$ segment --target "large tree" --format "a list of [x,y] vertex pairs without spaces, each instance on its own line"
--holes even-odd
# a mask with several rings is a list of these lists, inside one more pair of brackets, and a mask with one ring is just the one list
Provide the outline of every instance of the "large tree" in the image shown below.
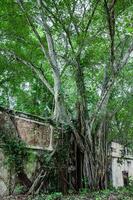
[[76,168],[77,188],[82,186],[82,177],[86,178],[87,184],[90,188],[95,188],[104,187],[106,183],[107,151],[107,147],[109,128],[111,125],[111,119],[118,113],[119,107],[117,100],[121,95],[122,85],[125,84],[125,91],[131,91],[131,87],[127,83],[127,76],[132,74],[132,54],[133,48],[132,35],[133,31],[132,22],[132,0],[123,1],[111,0],[85,0],[81,1],[69,0],[44,0],[25,1],[19,0],[15,1],[11,0],[1,1],[1,45],[0,49],[1,57],[1,95],[3,94],[3,98],[1,97],[1,103],[23,111],[27,111],[41,116],[51,117],[53,126],[59,130],[61,129],[65,132],[66,128],[71,138],[71,145],[75,150],[74,154],[76,158],[75,164]]

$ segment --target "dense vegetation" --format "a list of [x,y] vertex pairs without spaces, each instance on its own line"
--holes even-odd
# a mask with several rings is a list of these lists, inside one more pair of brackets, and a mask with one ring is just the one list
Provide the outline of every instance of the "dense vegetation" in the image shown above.
[[[133,124],[132,89],[133,81],[133,27],[132,20],[133,0],[81,0],[45,0],[27,1],[19,0],[15,1],[11,0],[0,0],[1,11],[0,34],[0,54],[1,58],[0,65],[0,103],[2,107],[32,114],[44,118],[53,127],[52,132],[54,138],[63,138],[63,142],[57,144],[55,149],[50,155],[46,153],[41,164],[47,166],[51,165],[61,169],[54,176],[52,171],[48,175],[53,182],[51,185],[56,185],[57,179],[55,178],[57,174],[62,177],[63,181],[59,187],[61,191],[65,193],[70,189],[76,191],[82,188],[97,189],[107,188],[108,145],[113,141],[117,141],[128,147],[132,147],[133,141],[133,134],[132,130]],[[9,135],[10,141],[2,137],[2,141],[9,147],[8,143],[16,144],[14,137],[12,143]],[[14,151],[10,150],[3,150],[8,153],[8,157],[13,156]],[[76,170],[70,174],[69,170],[71,165]],[[23,159],[23,147],[19,157]],[[20,150],[16,149],[15,154]]]

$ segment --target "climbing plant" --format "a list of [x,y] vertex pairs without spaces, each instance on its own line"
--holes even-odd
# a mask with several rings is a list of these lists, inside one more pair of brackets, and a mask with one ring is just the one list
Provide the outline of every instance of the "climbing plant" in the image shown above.
[[5,156],[5,164],[7,164],[9,168],[15,168],[15,171],[18,172],[23,168],[25,163],[28,159],[28,151],[26,147],[26,144],[19,138],[9,134],[1,131],[0,134],[0,141],[2,150]]

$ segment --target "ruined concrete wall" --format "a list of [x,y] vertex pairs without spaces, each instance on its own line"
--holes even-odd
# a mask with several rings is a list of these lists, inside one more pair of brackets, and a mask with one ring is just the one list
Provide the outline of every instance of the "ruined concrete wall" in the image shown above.
[[48,124],[44,124],[44,123],[28,119],[16,116],[11,116],[5,113],[0,113],[0,117],[1,127],[5,127],[14,131],[12,132],[17,132],[21,138],[25,141],[28,146],[32,146],[39,147],[46,149],[49,147],[50,141],[51,128],[50,127]]
[[122,158],[123,146],[117,143],[114,143],[113,141],[112,146],[112,183],[114,187],[119,187],[124,186],[123,173],[124,171],[128,173],[128,177],[132,177],[133,179],[133,158],[132,154],[125,152],[125,155],[123,159],[122,160],[121,156]]
[[8,192],[9,180],[9,173],[7,169],[4,164],[4,156],[1,149],[0,150],[0,196],[2,196],[8,194],[9,190]]
[[123,173],[121,172],[125,171],[127,172],[129,177],[133,177],[133,160],[127,159],[123,159],[121,164],[120,162],[119,164],[118,159],[119,158],[112,158],[112,176],[113,186],[116,187],[120,187],[124,186]]
[[49,125],[40,123],[35,121],[23,119],[24,118],[16,118],[15,120],[17,125],[18,131],[21,138],[29,145],[34,146],[38,146],[44,148],[48,148],[50,141],[50,127]]
[[[11,134],[19,135],[26,143],[27,145],[27,147],[31,147],[36,149],[48,149],[49,151],[50,139],[51,133],[51,129],[49,125],[36,121],[20,117],[14,116],[13,117],[9,115],[6,113],[0,113],[0,130],[5,130],[5,132],[9,130],[11,130]],[[2,151],[0,148],[0,196],[3,196],[9,193],[9,183],[12,178],[11,179],[12,176],[4,164],[4,157],[2,153]],[[29,169],[34,168],[35,168],[35,162],[34,165]],[[34,169],[29,172],[30,174]]]

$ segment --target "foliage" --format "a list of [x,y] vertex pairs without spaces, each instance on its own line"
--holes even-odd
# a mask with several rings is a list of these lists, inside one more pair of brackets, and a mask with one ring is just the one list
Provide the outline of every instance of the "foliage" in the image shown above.
[[[97,192],[88,192],[90,193],[86,192],[85,194],[64,196],[60,195],[59,196],[60,196],[59,200],[90,200],[88,199],[93,200],[108,200],[109,196],[111,196],[111,195],[117,198],[117,200],[132,200],[133,198],[133,191],[132,186],[127,188],[110,189],[109,191],[109,189]],[[42,195],[35,197],[36,198],[32,200],[54,200],[54,197],[58,199],[58,193],[54,193],[56,194],[48,195]],[[53,197],[53,199],[50,198]]]
[[129,200],[132,199],[133,195],[133,192],[132,187],[127,187],[129,188],[121,188],[110,190],[106,190],[95,193],[94,194],[94,195],[96,199],[97,200],[105,200],[103,199],[107,200],[108,199],[110,195],[117,197],[118,200],[127,200],[125,199]]
[[[75,105],[77,97],[75,78],[75,70],[73,64],[73,60],[74,54],[69,46],[69,42],[66,37],[64,27],[69,31],[71,41],[74,49],[77,50],[84,38],[84,33],[87,22],[91,17],[91,13],[93,10],[93,5],[97,2],[94,0],[90,1],[90,5],[87,4],[84,8],[86,1],[83,1],[83,5],[78,2],[75,4],[73,0],[67,3],[64,0],[56,2],[48,1],[45,2],[44,9],[46,16],[48,16],[49,23],[51,23],[51,31],[53,35],[53,39],[55,40],[55,48],[58,53],[58,60],[60,63],[60,70],[62,74],[61,78],[62,84],[61,89],[64,96],[67,107],[73,114],[75,118]],[[1,91],[0,102],[3,106],[14,108],[14,109],[31,113],[44,116],[49,116],[53,109],[53,98],[47,89],[34,72],[34,71],[20,62],[12,56],[3,57],[2,53],[1,60],[1,78],[0,76],[1,84]],[[13,1],[1,1],[1,17],[2,17],[0,26],[1,30],[1,47],[14,52],[23,59],[27,61],[32,61],[37,69],[39,69],[49,82],[53,86],[53,79],[50,66],[46,58],[44,57],[39,45],[36,37],[26,19],[25,13],[23,13],[18,4]],[[99,94],[104,76],[104,66],[109,64],[109,36],[107,27],[106,16],[103,2],[100,2],[96,10],[93,21],[90,25],[89,30],[86,34],[85,42],[81,58],[81,66],[83,67],[84,71],[86,90],[86,94],[90,115],[92,113],[96,104],[99,99]],[[115,41],[118,46],[117,53],[122,49],[122,45],[127,37],[126,44],[125,48],[130,43],[131,33],[131,21],[132,5],[131,1],[127,0],[126,4],[118,1],[115,8],[116,16],[116,37]],[[24,6],[39,34],[43,43],[46,44],[46,36],[44,33],[42,23],[38,21],[39,15],[39,11],[35,1],[31,2],[25,2]],[[127,81],[129,76],[127,73],[130,68],[131,74],[132,72],[131,66],[127,66],[124,77],[123,74],[119,76],[126,91],[129,87]],[[78,9],[81,9],[81,13],[87,8],[89,12],[84,13],[84,18],[80,15]],[[72,17],[70,13],[72,12],[72,7],[76,9]],[[118,92],[118,84],[114,87],[117,94]],[[78,30],[78,34],[76,34],[75,26]],[[126,81],[123,82],[122,75]],[[119,55],[116,55],[118,60]]]
[[[77,175],[79,166],[83,166],[84,170],[80,170],[82,176],[87,177],[88,185],[96,187],[104,176],[100,173],[106,170],[105,161],[107,144],[112,141],[116,140],[126,145],[132,144],[132,129],[133,125],[132,106],[132,86],[133,80],[132,76],[133,70],[132,66],[133,62],[132,56],[133,48],[132,9],[133,7],[132,0],[121,1],[93,0],[88,1],[62,0],[55,1],[51,0],[24,1],[20,0],[15,1],[3,0],[0,2],[1,10],[1,20],[0,27],[1,31],[0,52],[1,59],[0,68],[0,104],[8,108],[26,112],[46,117],[51,117],[60,130],[65,126],[69,127],[70,136],[72,134],[76,144],[75,152],[79,148],[79,154],[83,154],[84,159],[80,156],[81,160],[75,161]],[[68,144],[71,138],[68,137],[63,149],[59,147],[59,155],[55,154],[58,162],[64,164],[69,155],[69,151]],[[18,155],[18,162],[14,159],[8,159],[17,162],[16,168],[20,164],[20,160],[27,156],[23,149],[19,150],[17,142],[13,140],[14,142],[14,148]],[[14,153],[13,148],[7,150]],[[46,161],[47,166],[49,162],[49,156]],[[81,171],[85,171],[83,175]],[[94,172],[88,173],[93,170]]]
[[[55,192],[53,193],[52,193],[48,195],[43,195],[43,194],[38,196],[33,199],[36,200],[61,200],[63,198],[62,193]],[[29,200],[30,200],[30,199],[29,198]]]
[[16,185],[14,190],[14,194],[17,195],[21,194],[25,191],[23,186],[19,184],[17,185]]
[[29,153],[26,147],[26,144],[19,138],[9,134],[5,134],[4,132],[0,132],[0,140],[2,144],[2,150],[5,156],[6,160],[5,159],[5,164],[6,164],[12,169],[14,168],[16,172],[19,172],[24,165],[26,161],[27,161],[30,154]]

